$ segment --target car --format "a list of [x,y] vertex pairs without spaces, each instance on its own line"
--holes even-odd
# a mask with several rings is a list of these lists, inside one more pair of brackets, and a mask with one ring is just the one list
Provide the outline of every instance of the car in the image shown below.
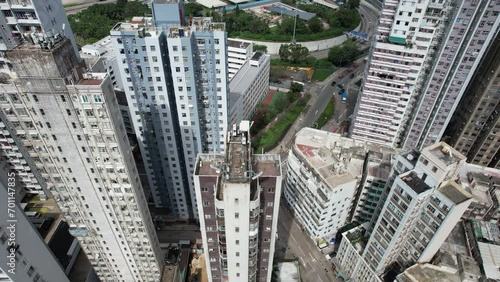
[[351,68],[346,71],[349,72],[349,73],[353,71],[353,69]]
[[343,78],[345,76],[341,74],[341,75],[338,76],[339,79]]
[[361,17],[365,17],[364,14],[361,14]]
[[347,94],[345,91],[342,95],[342,103],[346,103],[347,99]]
[[356,68],[360,65],[356,64],[351,65],[354,67],[352,68]]
[[341,84],[339,84],[336,86],[340,89],[343,89],[345,87]]
[[345,89],[341,89],[338,93],[340,95],[344,94],[345,93]]
[[351,79],[356,75],[354,73],[350,73],[352,74],[348,77]]
[[333,81],[331,84],[331,86],[335,86],[336,85],[336,81]]
[[283,83],[279,80],[274,80],[270,82],[277,84],[281,84]]

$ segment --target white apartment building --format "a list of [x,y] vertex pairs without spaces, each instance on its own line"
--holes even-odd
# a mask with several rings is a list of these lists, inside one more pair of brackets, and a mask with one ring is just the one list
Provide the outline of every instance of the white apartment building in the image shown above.
[[365,234],[369,223],[365,223],[349,230],[343,233],[336,257],[332,259],[338,271],[342,276],[345,279],[349,281],[378,282],[384,281],[378,277],[376,273],[372,270],[362,256],[362,252],[366,245],[366,239]]
[[393,181],[391,189],[380,213],[377,217],[376,223],[363,253],[363,258],[377,274],[381,275],[390,268],[404,269],[416,263],[422,263],[429,262],[460,219],[472,200],[472,196],[465,189],[454,181],[460,168],[465,162],[465,157],[445,143],[441,142],[423,149],[414,168],[404,173],[397,175]]
[[[0,200],[3,204],[0,216],[0,281],[6,282],[27,281],[55,281],[68,282],[70,281],[58,261],[25,215],[22,208],[14,201],[10,199],[9,191],[7,190],[9,183],[15,183],[15,181],[5,177],[0,183]],[[8,206],[9,203],[15,203],[14,207]]]
[[235,125],[228,136],[227,148],[225,153],[213,154],[199,154],[197,158],[194,176],[200,217],[200,226],[204,247],[206,266],[209,281],[270,281],[273,270],[273,261],[277,228],[282,179],[280,155],[252,155],[252,149],[250,141],[250,121],[242,121],[239,126]]
[[[243,120],[251,120],[253,117],[259,103],[263,101],[267,95],[269,91],[270,59],[270,55],[264,54],[260,52],[255,52],[252,57],[245,62],[234,76],[231,78],[229,83],[230,95],[229,99],[230,103],[230,120],[229,124],[238,124]],[[228,59],[229,61],[231,52],[228,52]]]
[[[432,48],[440,49],[432,63],[423,66],[429,69],[429,75],[422,81],[426,83],[421,89],[422,94],[418,100],[418,104],[410,118],[407,129],[401,130],[401,139],[404,143],[404,147],[421,149],[440,140],[449,122],[459,103],[464,95],[477,95],[477,90],[472,88],[466,91],[480,66],[490,62],[483,61],[492,43],[498,36],[500,20],[500,3],[495,0],[485,0],[481,1],[446,1],[449,3],[433,3],[429,8],[426,14],[430,16],[439,17],[439,13],[443,8],[451,10],[449,18],[445,20],[445,25],[436,35],[440,37],[439,43]],[[476,125],[480,127],[485,124],[480,122]]]
[[225,27],[223,23],[213,23],[210,18],[193,18],[189,26],[184,26],[169,24],[159,29],[153,23],[161,19],[134,17],[130,23],[121,23],[116,25],[111,32],[120,72],[122,78],[135,132],[138,133],[139,144],[145,163],[151,189],[156,206],[171,207],[171,217],[180,218],[197,218],[196,200],[192,176],[195,158],[198,153],[205,152],[219,153],[224,151],[228,119],[228,105],[227,52]]
[[1,93],[0,105],[2,121],[25,160],[29,160],[28,164],[41,185],[56,201],[70,227],[70,233],[77,238],[101,281],[159,281],[163,261],[154,228],[120,114],[109,76],[105,73],[92,73],[82,74],[80,63],[68,38],[50,38],[55,44],[50,48],[26,42],[7,53],[6,57],[10,60],[19,80],[12,81],[9,92]]
[[[329,239],[353,217],[355,203],[363,203],[371,192],[372,186],[366,183],[360,186],[360,179],[380,178],[385,173],[367,169],[368,164],[364,162],[367,155],[373,148],[374,154],[381,154],[380,163],[390,163],[392,150],[388,149],[371,147],[365,142],[342,137],[340,135],[309,128],[303,128],[297,134],[288,158],[287,178],[284,195],[286,200],[294,211],[297,218],[311,237],[315,239],[322,238]],[[357,206],[356,210],[360,213],[363,208]]]
[[408,109],[415,98],[417,88],[422,79],[422,66],[428,61],[433,59],[433,51],[432,45],[436,38],[436,32],[444,16],[439,17],[427,15],[426,11],[438,1],[431,0],[385,1],[379,22],[379,24],[365,72],[365,77],[355,109],[355,120],[351,129],[353,138],[360,140],[368,140],[375,143],[399,147],[397,139],[400,126],[405,124],[408,117]]
[[[30,0],[2,0],[0,3],[0,25],[3,27],[0,30],[0,51],[3,53],[14,48],[24,41],[32,41],[35,35],[41,35],[45,34],[49,37],[60,33],[70,39],[75,52],[78,52],[78,50],[74,36],[68,22],[64,8],[61,0],[48,0],[44,1]],[[11,63],[0,54],[0,72],[11,75],[10,70]],[[44,44],[51,44],[49,40]]]
[[254,53],[253,50],[253,43],[249,42],[232,39],[227,39],[228,57],[228,76],[230,80],[231,80],[247,61],[251,59]]

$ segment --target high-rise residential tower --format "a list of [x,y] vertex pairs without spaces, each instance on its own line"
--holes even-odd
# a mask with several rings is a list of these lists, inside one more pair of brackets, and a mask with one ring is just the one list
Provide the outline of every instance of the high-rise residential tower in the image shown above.
[[487,0],[479,1],[470,0],[466,1],[450,1],[447,8],[450,12],[450,16],[444,22],[445,26],[437,34],[440,38],[436,47],[439,51],[436,55],[436,59],[432,62],[429,75],[424,82],[426,83],[414,113],[410,117],[408,127],[401,130],[401,139],[404,143],[404,148],[415,148],[419,150],[440,140],[447,126],[461,99],[469,99],[463,95],[472,96],[475,90],[466,91],[479,66],[483,63],[488,64],[484,57],[498,34],[500,21],[500,3],[495,0]]
[[228,101],[227,54],[225,24],[212,22],[210,18],[194,18],[186,25],[169,23],[156,27],[154,23],[162,22],[162,15],[155,14],[155,18],[134,17],[131,22],[117,24],[111,32],[119,69],[130,111],[133,126],[137,134],[153,197],[156,206],[171,207],[171,217],[187,219],[198,217],[192,176],[196,155],[203,152],[220,153],[224,151],[228,119]]
[[[81,65],[70,40],[61,35],[41,37],[41,41],[50,41],[52,45],[25,42],[7,53],[6,57],[11,63],[18,79],[6,82],[0,95],[0,117],[12,141],[18,149],[18,153],[30,167],[41,188],[56,201],[70,227],[69,232],[77,238],[101,281],[159,281],[163,259],[160,255],[159,245],[120,114],[109,76],[105,73],[83,73],[85,67]],[[8,148],[2,148],[3,154],[10,154]],[[17,174],[16,166],[13,162],[14,169]],[[18,181],[25,181],[21,176]]]
[[[47,0],[43,1],[31,0],[5,0],[0,2],[0,24],[2,27],[0,30],[0,51],[3,53],[14,48],[26,40],[32,40],[41,37],[36,35],[45,35],[49,37],[63,32],[66,38],[70,39],[74,51],[78,54],[78,50],[74,36],[68,22],[64,8],[61,0]],[[10,62],[2,55],[0,55],[0,72],[10,74]],[[40,41],[46,44],[53,44],[49,41]]]
[[[460,169],[465,163],[465,157],[445,143],[441,142],[425,148],[418,157],[410,157],[410,162],[403,163],[399,157],[393,167],[394,171],[405,171],[398,174],[391,173],[391,178],[388,183],[390,189],[388,195],[381,203],[382,207],[381,212],[376,215],[374,228],[370,228],[367,222],[362,229],[357,228],[345,233],[335,260],[341,269],[348,277],[358,281],[381,281],[373,276],[373,272],[381,278],[389,270],[400,272],[413,264],[430,262],[472,201],[473,196],[456,181]],[[370,233],[368,240],[358,245],[366,230]],[[351,246],[357,246],[354,250]]]
[[270,281],[273,268],[273,261],[278,219],[278,214],[282,179],[280,159],[279,155],[253,155],[250,140],[250,122],[242,121],[239,126],[234,125],[232,131],[228,133],[228,141],[225,153],[213,154],[199,154],[197,158],[194,176],[200,217],[200,225],[204,246],[206,265],[209,281]]
[[498,11],[500,7],[495,0],[482,1],[472,0],[461,1],[455,0],[412,0],[408,1],[385,1],[374,44],[372,48],[365,75],[365,80],[357,102],[352,133],[354,138],[392,146],[409,148],[416,147],[420,149],[439,140],[468,83],[495,34],[499,23]]
[[453,115],[443,136],[443,140],[449,143],[456,149],[467,157],[468,161],[479,165],[492,167],[500,169],[500,55],[500,36],[497,37],[486,55],[477,70],[475,76],[469,85],[464,96]]

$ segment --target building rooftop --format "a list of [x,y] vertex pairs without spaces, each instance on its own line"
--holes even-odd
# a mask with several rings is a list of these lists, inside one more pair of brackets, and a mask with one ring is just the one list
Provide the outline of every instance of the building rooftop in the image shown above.
[[430,189],[430,187],[413,171],[411,171],[401,176],[401,179],[411,188],[418,194],[420,194]]
[[229,39],[227,41],[227,46],[229,47],[245,49],[252,43],[250,42],[246,42],[237,40],[233,40]]
[[196,0],[196,3],[198,3],[206,7],[211,9],[212,8],[216,8],[221,7],[229,5],[228,4],[222,1],[218,0]]
[[258,61],[264,54],[261,52],[255,52],[252,57],[251,60],[253,60]]
[[475,235],[476,238],[481,241],[490,242],[500,245],[500,231],[497,225],[489,222],[476,220],[472,220],[472,225],[474,229]]
[[314,13],[307,12],[279,2],[278,3],[274,3],[270,6],[267,7],[268,10],[275,13],[282,15],[291,16],[291,17],[296,16],[303,20],[308,20],[317,15]]
[[190,20],[190,25],[186,26],[176,26],[168,28],[167,36],[171,38],[188,37],[194,32],[220,31],[225,31],[225,23],[221,22],[212,22],[212,18],[208,17],[195,17]]
[[180,2],[179,0],[154,0],[153,4],[176,4]]
[[452,273],[448,272],[446,268],[432,265],[433,264],[416,264],[408,268],[404,272],[397,276],[397,281],[408,282],[426,282],[430,281],[451,282],[461,282],[461,280],[457,273]]
[[154,30],[153,19],[152,17],[133,17],[131,21],[130,22],[118,23],[113,27],[112,31],[137,31],[141,30],[142,31],[147,30],[149,31]]
[[[226,155],[222,154],[199,154],[196,162],[195,175],[202,176],[218,176],[217,187],[217,198],[222,199],[225,183],[231,183],[250,184],[252,191],[251,195],[255,195],[257,190],[255,180],[259,177],[277,177],[281,176],[281,165],[279,155],[270,154],[256,155],[251,154],[252,147],[251,147],[249,130],[250,126],[249,121],[242,121],[239,128],[235,127],[228,133],[229,139],[227,146]],[[261,186],[265,186],[265,183],[261,182]]]
[[339,185],[353,181],[362,174],[363,164],[366,154],[370,151],[371,153],[384,152],[383,156],[375,154],[375,159],[381,156],[386,159],[391,159],[390,149],[362,141],[357,141],[353,139],[344,137],[338,134],[310,128],[303,128],[296,135],[293,149],[296,155],[306,161],[323,180],[328,186],[332,190]]
[[440,142],[428,147],[427,147],[422,150],[422,153],[428,155],[430,154],[436,158],[446,166],[448,166],[466,159],[466,157],[456,150],[444,142]]
[[115,56],[114,49],[112,45],[111,39],[111,35],[106,37],[98,41],[93,44],[89,44],[82,46],[80,53],[81,56],[85,58],[87,56],[99,56],[106,57],[110,58]]
[[468,200],[472,198],[472,195],[469,193],[462,187],[453,180],[449,180],[444,183],[442,183],[440,187],[436,190],[442,194],[452,201],[453,203],[458,204],[459,204]]
[[481,257],[486,278],[496,280],[500,280],[500,245],[496,245],[487,243],[479,242],[478,245]]
[[[262,63],[259,67],[250,65],[250,61],[246,61],[243,65],[238,71],[232,78],[229,83],[230,93],[236,93],[241,94],[245,92],[254,80],[258,75],[260,70],[264,67],[265,63]],[[265,54],[266,58],[266,62],[270,60],[270,56]]]

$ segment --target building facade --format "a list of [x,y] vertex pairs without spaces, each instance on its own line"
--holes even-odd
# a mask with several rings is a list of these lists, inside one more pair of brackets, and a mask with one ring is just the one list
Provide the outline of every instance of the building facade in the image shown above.
[[467,157],[468,161],[483,166],[487,166],[500,169],[500,56],[500,36],[497,35],[492,45],[483,59],[465,93],[447,127],[442,139],[450,144],[456,149]]
[[354,218],[364,222],[370,219],[363,219],[362,213],[367,213],[370,194],[375,194],[373,180],[377,181],[383,179],[385,174],[383,167],[391,163],[391,149],[372,147],[365,142],[357,141],[324,131],[309,128],[305,128],[298,132],[288,158],[287,178],[284,195],[289,205],[294,211],[297,218],[312,239],[324,238],[328,240],[336,234],[338,230]]
[[211,22],[210,18],[193,18],[189,26],[169,25],[165,30],[154,25],[157,19],[140,17],[136,17],[129,23],[121,23],[115,26],[111,32],[113,42],[125,93],[130,110],[131,120],[138,138],[155,205],[159,207],[171,207],[171,217],[187,219],[198,217],[192,175],[196,154],[202,152],[223,152],[228,120],[228,95],[226,34],[224,24]]
[[344,277],[358,281],[377,281],[384,278],[385,273],[390,270],[399,273],[416,263],[427,263],[431,261],[436,253],[459,221],[471,202],[473,197],[463,186],[456,182],[460,171],[465,164],[465,157],[445,143],[441,142],[434,145],[427,147],[420,153],[416,152],[405,153],[396,158],[386,185],[388,192],[384,192],[372,221],[367,222],[344,233],[334,262]]
[[[264,54],[260,52],[255,52],[250,59],[245,62],[234,76],[230,80],[229,84],[230,94],[230,111],[229,124],[238,124],[243,120],[251,120],[256,112],[257,107],[265,98],[269,92],[270,59],[270,55]],[[228,52],[229,56],[232,52]],[[232,59],[228,56],[228,60]]]
[[499,20],[497,11],[500,7],[496,1],[385,1],[374,44],[368,62],[365,77],[355,110],[355,121],[351,130],[354,138],[401,148],[422,148],[439,141],[474,72],[497,32]]
[[5,203],[4,208],[0,215],[1,224],[0,225],[0,281],[10,282],[21,281],[53,281],[70,282],[64,270],[33,226],[30,221],[23,212],[23,210],[11,196],[13,185],[8,183],[16,183],[14,172],[11,177],[3,178],[0,184],[0,200]]
[[[0,2],[0,25],[3,27],[0,30],[0,50],[2,53],[12,49],[27,40],[31,41],[35,38],[39,38],[39,35],[45,34],[50,37],[59,34],[64,34],[65,37],[70,39],[75,52],[78,52],[78,50],[74,36],[67,20],[66,13],[61,0],[35,1],[37,0],[6,0]],[[0,58],[0,72],[11,75],[10,70],[11,63],[2,55]],[[45,44],[51,44],[50,41],[45,41]]]
[[273,261],[278,219],[278,214],[282,180],[280,155],[253,155],[250,140],[250,122],[242,121],[239,126],[234,125],[228,137],[227,148],[224,153],[216,154],[199,154],[197,158],[194,178],[199,205],[200,223],[204,247],[206,266],[209,281],[270,281],[273,270]]
[[472,196],[465,189],[455,182],[460,168],[465,162],[465,157],[445,143],[440,142],[423,150],[412,170],[396,176],[386,200],[365,248],[363,254],[363,258],[378,275],[383,275],[388,269],[404,269],[418,262],[422,263],[429,262],[460,219],[472,200]]
[[105,73],[84,73],[85,67],[81,65],[69,39],[62,37],[47,38],[55,44],[44,47],[26,42],[7,53],[6,57],[11,61],[18,80],[10,81],[10,88],[4,87],[0,104],[2,122],[43,190],[56,201],[70,227],[69,232],[77,238],[101,281],[158,281],[163,263],[155,231],[140,182],[109,76]]
[[483,59],[498,33],[500,21],[500,2],[493,0],[488,1],[450,1],[446,9],[450,10],[450,17],[443,22],[447,26],[438,32],[439,40],[436,48],[440,49],[436,56],[437,60],[432,63],[429,76],[426,80],[426,85],[415,112],[410,120],[408,132],[402,131],[402,136],[406,134],[404,147],[421,149],[435,143],[441,139],[446,128],[461,99],[467,99],[464,94],[471,96],[477,90],[470,88],[470,92],[466,90],[481,63],[489,63]]

